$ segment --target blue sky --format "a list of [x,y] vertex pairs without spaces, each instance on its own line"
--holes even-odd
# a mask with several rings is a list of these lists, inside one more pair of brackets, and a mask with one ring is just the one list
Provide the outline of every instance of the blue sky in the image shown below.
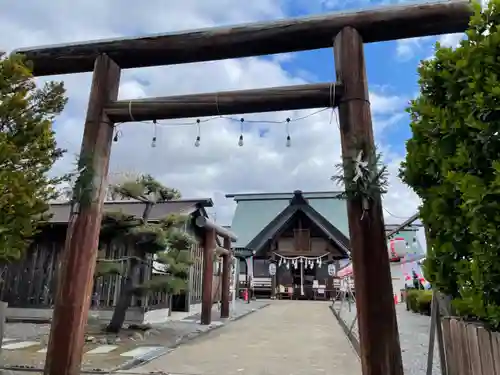
[[[425,59],[432,55],[435,43],[439,37],[420,38],[414,42],[408,41],[403,47],[401,42],[395,41],[365,44],[365,51],[366,66],[370,89],[383,93],[411,99],[418,91],[418,77],[417,68],[420,60]],[[308,73],[310,79],[319,82],[334,80],[334,66],[332,49],[323,49],[293,54],[294,58],[282,66],[293,73],[304,71]],[[289,16],[298,17],[323,12],[348,11],[403,3],[399,1],[331,1],[325,0],[313,13],[304,2],[298,1],[289,2]],[[403,155],[405,151],[404,143],[411,135],[408,115],[404,115],[401,119],[384,130],[376,141],[390,147],[391,151]],[[336,3],[344,3],[344,6],[327,6]],[[413,1],[408,3],[422,3],[427,1]]]

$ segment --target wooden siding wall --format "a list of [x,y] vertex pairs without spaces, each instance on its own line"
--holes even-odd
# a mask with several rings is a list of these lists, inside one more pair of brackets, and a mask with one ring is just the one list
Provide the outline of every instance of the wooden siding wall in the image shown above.
[[276,250],[285,254],[289,253],[298,252],[303,254],[308,253],[313,256],[317,256],[322,255],[328,252],[334,255],[340,255],[340,253],[330,242],[323,238],[319,237],[311,237],[309,241],[310,247],[311,248],[305,249],[303,247],[301,251],[297,250],[294,238],[288,237],[282,237],[278,239],[277,244],[278,245]]
[[291,252],[295,251],[295,246],[294,239],[292,238],[283,237],[278,240],[278,251]]
[[[109,308],[115,306],[120,292],[122,282],[124,281],[122,276],[118,275],[107,275],[95,279],[92,297],[92,302],[91,306],[94,308]],[[118,241],[111,241],[110,243],[100,246],[101,250],[105,250],[105,259],[123,259],[134,254],[133,249]],[[149,305],[154,305],[164,303],[160,296],[156,296],[157,293],[147,296],[132,296],[131,307],[146,307]],[[145,263],[139,270],[137,283],[142,283],[151,277],[151,267]]]
[[302,251],[306,252],[311,250],[310,233],[309,229],[294,229],[294,248],[298,251]]
[[[57,285],[57,272],[65,239],[65,229],[56,227],[39,235],[20,260],[6,266],[0,291],[2,299],[8,302],[10,307],[43,308],[53,307],[55,292]],[[122,277],[117,274],[96,278],[92,295],[91,306],[95,308],[106,308],[113,307],[118,298]],[[101,247],[107,259],[118,259],[126,257],[131,253],[123,243],[113,241]],[[149,273],[146,266],[139,271],[139,282],[144,281]],[[144,297],[133,297],[132,306],[143,306]],[[151,303],[157,303],[154,298]]]
[[1,286],[0,293],[2,300],[8,302],[10,307],[52,307],[54,300],[55,290],[57,283],[57,269],[60,255],[64,241],[65,231],[60,231],[56,229],[47,236],[43,235],[37,237],[37,241],[33,243],[20,260],[4,266],[3,279]]
[[[39,235],[20,260],[4,266],[4,271],[2,277],[4,281],[0,286],[0,296],[3,300],[8,302],[10,307],[41,308],[51,308],[54,303],[54,299],[57,282],[57,270],[64,245],[66,233],[65,226],[55,226],[45,230]],[[113,308],[118,297],[123,277],[115,274],[95,279],[91,305],[94,308]],[[194,263],[191,267],[189,285],[189,303],[194,304],[201,302],[202,284],[203,247],[196,243],[191,250]],[[134,296],[131,306],[152,309],[168,307],[168,295],[162,291],[144,296]],[[100,247],[105,253],[106,259],[119,259],[132,255],[132,249],[128,249],[123,243],[113,241]],[[146,264],[139,271],[138,282],[143,282],[152,276],[152,267]]]
[[191,267],[190,275],[190,279],[189,286],[190,304],[194,304],[201,303],[202,297],[202,285],[203,263],[203,247],[197,243],[192,247],[191,251],[193,263]]
[[320,253],[331,252],[334,250],[330,244],[324,238],[320,238],[314,237],[316,238],[311,238],[311,252],[314,253]]
[[213,303],[220,302],[221,300],[221,280],[222,280],[221,276],[217,276],[215,275],[213,276],[212,289],[212,299]]

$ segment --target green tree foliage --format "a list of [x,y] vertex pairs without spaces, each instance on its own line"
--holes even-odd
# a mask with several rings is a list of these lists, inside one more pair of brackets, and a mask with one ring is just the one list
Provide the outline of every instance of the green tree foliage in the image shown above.
[[48,201],[56,196],[55,186],[62,180],[58,178],[52,178],[47,174],[56,161],[65,151],[57,147],[53,127],[54,118],[61,113],[67,101],[63,83],[49,82],[41,87],[37,87],[31,72],[30,64],[25,62],[24,58],[18,55],[13,55],[5,58],[0,58],[0,260],[7,261],[19,258],[37,231],[48,208]]
[[[178,294],[187,288],[188,284],[189,267],[192,263],[190,257],[190,249],[194,239],[187,233],[182,230],[186,218],[179,215],[170,215],[157,222],[149,222],[150,212],[155,204],[181,198],[179,193],[176,189],[167,188],[150,176],[146,175],[112,186],[114,196],[126,199],[132,199],[144,203],[144,209],[141,217],[136,217],[119,212],[111,212],[106,214],[102,220],[101,241],[106,244],[111,240],[115,240],[125,243],[132,253],[123,259],[104,259],[101,251],[96,268],[96,277],[111,274],[120,274],[124,276],[120,295],[111,321],[106,330],[112,332],[117,332],[122,328],[125,318],[126,311],[130,305],[131,299],[134,294],[146,294],[152,292],[164,291],[171,295]],[[138,281],[138,272],[141,266],[149,265],[156,271],[151,278],[142,282]]]
[[500,0],[491,0],[487,9],[482,10],[475,3],[475,13],[466,32],[467,38],[455,49],[436,46],[435,58],[421,63],[419,70],[420,95],[410,106],[412,137],[407,143],[407,157],[402,166],[401,177],[419,195],[423,202],[420,212],[423,222],[429,226],[430,246],[425,266],[426,276],[435,287],[454,298],[454,304],[460,314],[485,320],[498,329],[500,325],[500,75]]

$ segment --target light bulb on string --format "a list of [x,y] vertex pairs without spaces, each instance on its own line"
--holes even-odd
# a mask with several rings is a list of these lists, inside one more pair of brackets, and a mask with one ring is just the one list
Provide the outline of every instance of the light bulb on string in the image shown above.
[[291,147],[291,138],[290,134],[289,129],[290,118],[287,118],[286,121],[286,130],[287,134],[286,141],[286,147]]
[[154,128],[154,135],[152,139],[151,146],[153,148],[155,148],[156,147],[157,137],[156,138],[157,130],[157,124],[156,120],[153,120]]
[[122,132],[121,131],[117,129],[114,136],[113,141],[114,142],[118,142],[119,138],[122,136]]
[[238,146],[241,147],[244,145],[243,134],[243,128],[244,118],[241,118],[240,121],[240,135],[238,143]]
[[194,145],[195,147],[199,147],[201,142],[201,134],[200,123],[200,119],[197,119],[197,136]]

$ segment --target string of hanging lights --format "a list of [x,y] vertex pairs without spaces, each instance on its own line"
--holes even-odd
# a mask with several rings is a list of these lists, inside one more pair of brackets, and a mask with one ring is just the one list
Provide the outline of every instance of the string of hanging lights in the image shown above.
[[[253,123],[264,124],[285,124],[285,130],[286,134],[285,145],[288,148],[292,146],[292,142],[290,130],[290,124],[294,122],[300,121],[328,110],[332,110],[332,107],[326,107],[296,118],[292,118],[288,117],[284,120],[250,120],[243,118],[238,118],[227,116],[219,116],[202,119],[196,119],[195,121],[185,122],[160,122],[156,120],[152,121],[154,132],[152,139],[151,146],[154,149],[157,145],[158,127],[171,127],[196,126],[197,130],[197,134],[195,139],[194,146],[198,148],[202,145],[201,140],[201,124],[211,122],[219,119],[223,119],[240,123],[240,134],[237,143],[239,147],[244,147],[244,125]],[[123,132],[117,127],[122,124],[117,124],[115,127],[115,132],[113,140],[115,143],[123,136]],[[144,123],[149,124],[152,122],[146,121],[136,121],[139,123]]]

